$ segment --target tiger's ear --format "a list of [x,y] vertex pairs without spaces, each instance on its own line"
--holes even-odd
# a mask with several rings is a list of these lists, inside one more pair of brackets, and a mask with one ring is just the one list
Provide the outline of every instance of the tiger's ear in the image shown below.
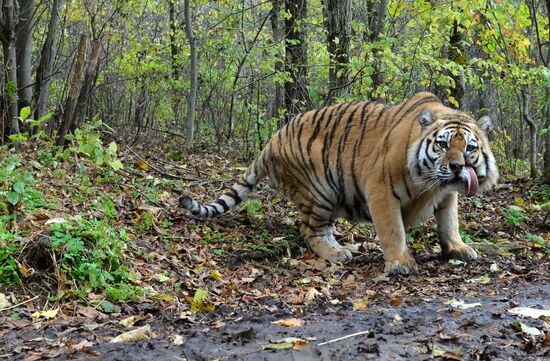
[[487,135],[491,133],[495,128],[494,124],[492,120],[489,116],[483,116],[477,120],[477,124]]
[[418,120],[421,125],[422,129],[423,129],[429,126],[433,121],[433,113],[428,109],[424,109],[420,114]]

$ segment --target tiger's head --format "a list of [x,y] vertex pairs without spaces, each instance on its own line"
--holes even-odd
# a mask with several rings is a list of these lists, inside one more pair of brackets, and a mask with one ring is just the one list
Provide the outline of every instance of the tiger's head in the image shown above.
[[422,110],[418,117],[421,128],[420,136],[408,151],[408,165],[412,178],[422,191],[457,191],[468,196],[490,189],[495,185],[498,179],[498,172],[494,156],[490,148],[487,136],[494,127],[491,118],[484,116],[476,121],[464,113],[444,108],[448,110],[437,114],[428,109]]

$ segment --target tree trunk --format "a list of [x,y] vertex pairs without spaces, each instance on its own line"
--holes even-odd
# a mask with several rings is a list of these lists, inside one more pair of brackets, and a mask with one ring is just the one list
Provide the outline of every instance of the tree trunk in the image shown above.
[[[272,0],[271,24],[273,40],[274,44],[279,44],[283,39],[284,35],[282,31],[279,13],[280,13],[282,0]],[[274,86],[275,87],[270,109],[266,118],[269,119],[279,116],[279,111],[284,105],[284,89],[280,83],[276,82]],[[275,61],[275,72],[279,73],[284,70],[284,57],[280,53]],[[278,127],[280,128],[283,122],[279,118],[278,123]]]
[[101,47],[101,43],[98,41],[94,41],[90,58],[86,72],[84,78],[80,92],[70,124],[70,130],[73,131],[76,129],[82,120],[83,113],[85,112],[86,106],[94,85],[95,83],[96,73]]
[[65,136],[70,128],[76,104],[77,98],[78,97],[82,82],[82,75],[88,42],[88,35],[83,34],[80,39],[78,50],[76,56],[76,61],[73,74],[70,85],[69,93],[64,108],[62,122],[58,131],[58,135],[56,144],[61,146],[65,145]]
[[[545,141],[544,164],[544,181],[546,184],[550,184],[550,128],[550,104],[547,104],[545,113],[546,133],[544,136]],[[547,20],[550,21],[550,0],[545,0],[545,4],[547,13]],[[547,48],[547,59],[550,59],[550,48]],[[550,103],[550,94],[548,94],[550,90],[547,90],[547,98]]]
[[18,90],[18,97],[20,108],[24,106],[30,106],[32,98],[32,69],[31,64],[34,21],[34,17],[35,5],[34,0],[19,0],[20,7],[19,18],[16,29],[16,46],[17,68]]
[[197,93],[197,58],[196,39],[193,33],[192,24],[192,11],[190,7],[190,0],[185,0],[184,5],[185,27],[185,33],[189,43],[190,49],[190,65],[189,69],[190,83],[190,88],[188,98],[188,104],[187,115],[184,129],[185,133],[184,147],[187,149],[191,148],[193,144],[194,132],[194,116]]
[[40,56],[40,62],[36,71],[36,82],[33,103],[35,106],[34,119],[38,119],[46,113],[47,103],[49,92],[50,79],[53,63],[53,57],[57,50],[57,38],[56,34],[60,19],[60,12],[62,5],[63,7],[64,0],[55,0],[52,7],[51,16],[48,25],[48,30],[44,44]]
[[530,142],[529,150],[530,168],[530,174],[531,178],[536,178],[537,174],[537,128],[536,124],[529,114],[529,103],[530,99],[529,95],[525,89],[520,90],[521,101],[521,105],[520,107],[522,120],[526,122],[529,128]]
[[[545,147],[544,154],[544,163],[543,180],[545,184],[550,184],[550,128],[550,104],[547,104],[545,111],[543,115],[545,124],[546,132],[544,135],[544,143]],[[546,98],[550,100],[550,90],[546,90]]]
[[[455,20],[454,20],[449,41],[450,48],[448,54],[448,59],[451,60],[458,65],[466,65],[466,55],[463,45],[464,35],[464,31],[461,31],[461,25]],[[450,91],[447,98],[449,106],[457,109],[461,107],[464,93],[465,83],[463,73],[456,75],[449,73],[454,82],[454,86],[451,86]],[[443,93],[447,95],[447,92]]]
[[327,48],[330,57],[329,78],[329,90],[327,95],[326,104],[332,103],[336,98],[347,94],[348,82],[349,47],[350,43],[351,21],[351,10],[352,0],[325,0],[324,13],[326,19],[327,39]]
[[179,82],[180,78],[180,63],[178,59],[179,49],[177,42],[177,19],[175,5],[176,0],[168,0],[169,28],[170,30],[169,34],[171,66],[172,70],[173,85],[172,102],[172,113],[176,124],[179,124],[181,119],[180,115],[180,108],[183,97],[181,87]]
[[286,119],[287,123],[295,115],[306,109],[313,107],[308,88],[307,81],[307,55],[306,32],[306,26],[305,21],[307,14],[306,0],[285,0],[285,7],[290,16],[285,19],[285,31],[286,35],[285,50],[285,63],[290,74],[290,80],[285,81],[285,97]]
[[[387,8],[387,0],[379,0],[375,2],[371,0],[367,2],[367,9],[368,13],[367,20],[367,27],[368,31],[367,38],[370,43],[376,42],[379,39],[382,32],[386,16]],[[372,66],[374,69],[371,77],[372,81],[372,89],[375,90],[383,83],[382,73],[380,67],[380,63],[378,59],[378,55],[381,49],[379,47],[375,47],[372,56]]]
[[[5,72],[8,103],[8,120],[9,130],[8,134],[14,134],[19,133],[18,114],[17,79],[17,68],[15,36],[16,20],[16,12],[14,0],[3,0],[2,5],[2,10],[0,22],[1,26],[0,38],[3,48],[3,55]],[[2,128],[6,128],[4,124]]]

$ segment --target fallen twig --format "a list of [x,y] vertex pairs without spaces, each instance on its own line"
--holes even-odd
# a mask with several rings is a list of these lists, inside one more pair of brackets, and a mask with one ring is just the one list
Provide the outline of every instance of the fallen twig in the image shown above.
[[19,306],[34,300],[35,299],[39,297],[38,295],[32,298],[21,302],[15,305],[12,305],[12,306],[0,309],[0,313],[1,312],[12,309]]
[[154,166],[138,155],[132,148],[127,145],[124,146],[132,153],[141,161],[158,173],[172,179],[179,179],[189,181],[196,181],[199,179],[192,177],[180,176],[163,171]]
[[341,337],[324,342],[318,344],[317,346],[321,346],[332,343],[340,341],[357,336],[362,335],[368,334],[371,333],[367,330],[366,330],[364,331],[363,331],[351,334]]

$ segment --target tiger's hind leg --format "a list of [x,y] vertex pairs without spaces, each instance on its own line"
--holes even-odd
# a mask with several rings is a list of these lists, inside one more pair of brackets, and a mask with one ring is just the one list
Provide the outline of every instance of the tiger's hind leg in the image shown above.
[[441,246],[443,257],[448,258],[457,259],[465,261],[471,261],[477,259],[477,254],[475,250],[463,242],[459,233],[458,212],[458,207],[457,194],[455,193],[444,198],[440,203],[434,213],[438,228],[439,241]]
[[302,211],[300,231],[302,236],[313,252],[321,258],[334,262],[346,262],[352,260],[352,255],[350,250],[340,245],[333,236],[334,222],[331,218],[332,212],[325,209],[318,208],[314,208],[310,211]]

